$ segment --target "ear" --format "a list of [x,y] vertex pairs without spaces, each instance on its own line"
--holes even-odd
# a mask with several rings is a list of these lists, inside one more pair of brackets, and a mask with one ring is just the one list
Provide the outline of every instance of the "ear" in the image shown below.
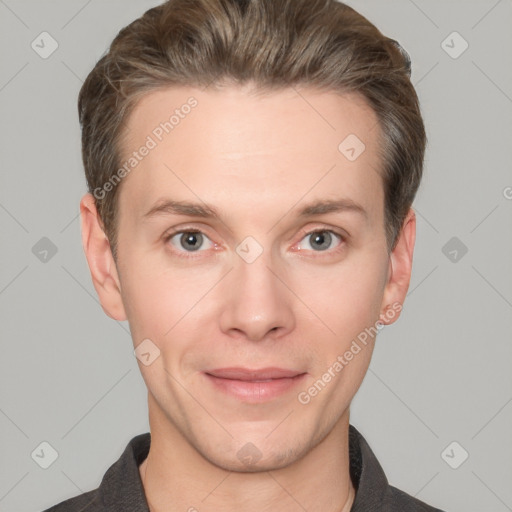
[[413,256],[416,234],[416,218],[415,213],[411,207],[404,221],[395,247],[391,253],[389,259],[388,279],[385,288],[381,306],[380,323],[387,325],[396,321],[400,314],[409,287],[411,275]]
[[106,314],[115,320],[122,321],[127,319],[121,295],[121,288],[116,266],[112,255],[109,241],[103,230],[101,221],[98,214],[94,197],[90,194],[85,194],[82,199],[80,205],[82,236],[82,242],[94,286],[99,298],[101,306]]

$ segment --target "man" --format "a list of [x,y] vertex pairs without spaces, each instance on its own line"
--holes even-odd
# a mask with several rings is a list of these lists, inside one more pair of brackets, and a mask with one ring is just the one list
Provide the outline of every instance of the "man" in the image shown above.
[[349,6],[329,0],[169,0],[123,29],[83,84],[79,99],[83,157],[89,190],[81,202],[83,244],[94,285],[106,314],[117,320],[128,320],[139,366],[148,389],[150,433],[133,438],[120,459],[109,469],[98,488],[54,506],[50,511],[299,511],[437,511],[390,485],[367,442],[349,422],[350,403],[366,374],[379,327],[397,320],[409,286],[415,237],[415,216],[411,206],[421,179],[426,136],[406,53]]

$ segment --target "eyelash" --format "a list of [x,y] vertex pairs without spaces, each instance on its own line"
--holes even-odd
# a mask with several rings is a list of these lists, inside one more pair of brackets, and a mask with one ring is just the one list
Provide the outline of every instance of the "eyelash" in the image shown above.
[[[307,237],[317,233],[329,233],[339,240],[339,245],[333,249],[322,251],[311,251],[320,254],[325,253],[329,255],[337,254],[339,252],[345,247],[346,241],[346,236],[330,228],[325,227],[323,228],[318,228],[308,231],[304,231],[300,233],[301,237],[299,241],[296,245]],[[169,244],[170,240],[177,235],[190,234],[201,234],[209,240],[209,237],[202,231],[196,228],[186,227],[179,230],[173,231],[164,235],[164,243]],[[173,250],[173,253],[178,257],[188,259],[193,259],[200,257],[199,254],[204,251],[199,250],[197,251]],[[299,249],[295,251],[300,253],[303,251]],[[214,247],[219,247],[213,241]]]

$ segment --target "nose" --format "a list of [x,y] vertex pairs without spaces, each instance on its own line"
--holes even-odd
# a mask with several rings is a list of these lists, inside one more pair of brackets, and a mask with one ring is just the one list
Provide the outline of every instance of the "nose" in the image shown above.
[[286,285],[286,280],[281,277],[278,268],[274,268],[271,259],[265,250],[256,260],[250,263],[235,255],[234,267],[227,279],[223,282],[222,299],[223,303],[220,309],[220,328],[224,333],[234,337],[257,341],[269,338],[278,338],[293,330],[295,326],[295,317],[293,311],[293,295]]

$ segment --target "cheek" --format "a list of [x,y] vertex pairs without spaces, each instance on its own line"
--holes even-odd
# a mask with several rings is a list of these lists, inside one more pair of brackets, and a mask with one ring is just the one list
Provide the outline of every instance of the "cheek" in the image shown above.
[[178,301],[179,295],[174,291],[176,284],[172,286],[171,280],[157,271],[157,267],[152,265],[149,259],[140,258],[135,254],[131,254],[129,258],[125,258],[121,272],[121,293],[135,345],[139,342],[139,338],[157,338],[172,326],[172,313],[177,305],[172,303]]
[[[120,270],[122,294],[135,346],[147,337],[163,343],[182,330],[186,324],[191,328],[198,328],[202,324],[213,321],[210,310],[219,307],[219,297],[212,291],[221,279],[226,269],[222,264],[197,265],[175,263],[171,266],[162,264],[161,256],[134,252],[126,253]],[[332,339],[337,345],[349,341],[366,327],[374,323],[379,317],[387,264],[377,251],[354,251],[337,264],[326,265],[294,262],[283,275],[294,294],[289,297],[300,329]],[[209,304],[215,296],[216,304]],[[228,295],[221,300],[229,300]]]
[[135,345],[145,338],[154,339],[158,345],[164,343],[187,322],[190,317],[204,306],[202,299],[218,279],[216,270],[208,269],[163,265],[154,258],[134,253],[123,262],[121,283],[123,300]]
[[314,329],[322,328],[333,335],[338,342],[350,340],[366,327],[374,324],[379,318],[380,308],[383,295],[387,268],[383,261],[370,254],[366,255],[360,255],[350,258],[338,265],[312,268],[307,272],[302,272],[295,276],[297,294],[303,301],[318,317],[318,321],[311,324]]
[[376,326],[379,316],[386,275],[384,262],[371,255],[358,255],[357,261],[347,261],[336,269],[316,269],[313,275],[308,273],[307,285],[301,288],[304,302],[319,316],[318,321],[309,315],[297,325],[298,330],[308,333],[307,338],[316,340],[315,344],[307,347],[307,351],[313,351],[315,362],[311,378],[303,390],[305,395],[320,409],[327,411],[327,416],[333,421],[337,420],[341,411],[345,410],[361,385],[370,363],[377,331]]

